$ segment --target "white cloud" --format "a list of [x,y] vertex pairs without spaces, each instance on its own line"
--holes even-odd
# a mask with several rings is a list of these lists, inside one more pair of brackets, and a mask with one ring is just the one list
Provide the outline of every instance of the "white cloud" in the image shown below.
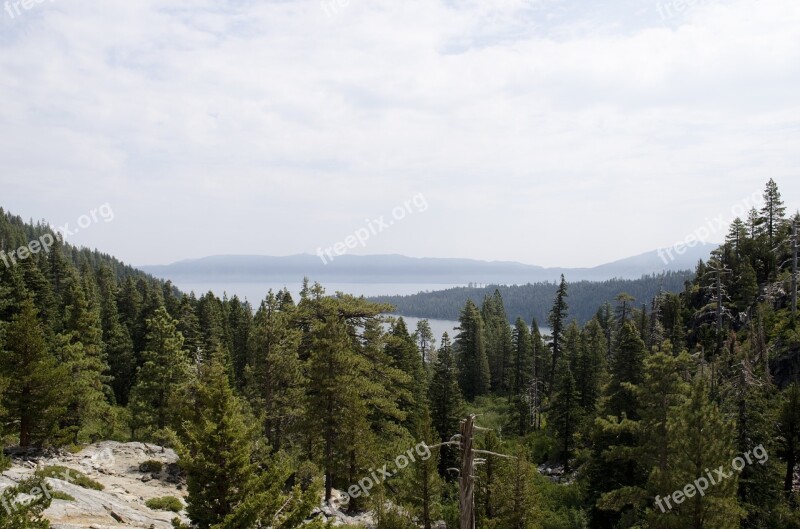
[[296,254],[336,240],[419,191],[429,197],[430,210],[371,241],[366,252],[517,260],[546,265],[589,265],[670,244],[692,231],[706,216],[723,211],[774,177],[791,206],[800,202],[796,173],[800,156],[800,102],[796,88],[800,79],[800,5],[795,0],[704,2],[662,22],[656,1],[620,0],[589,8],[583,2],[529,1],[337,0],[335,14],[324,1],[259,2],[177,1],[98,2],[60,0],[41,3],[16,18],[0,18],[0,115],[1,205],[26,216],[68,220],[107,200],[115,205],[115,227],[79,240],[142,264],[220,253]]

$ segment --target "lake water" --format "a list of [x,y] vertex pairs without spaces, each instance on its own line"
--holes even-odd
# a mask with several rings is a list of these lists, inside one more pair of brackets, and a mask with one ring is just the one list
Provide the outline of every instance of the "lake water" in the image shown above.
[[[266,296],[267,292],[271,289],[275,292],[284,288],[288,288],[295,300],[299,300],[299,293],[302,286],[299,282],[295,284],[288,283],[238,282],[217,283],[213,282],[193,282],[173,281],[176,286],[185,293],[193,292],[198,296],[210,291],[220,297],[227,295],[229,299],[235,295],[241,299],[249,301],[255,309]],[[421,292],[441,290],[449,288],[468,286],[464,284],[424,284],[402,283],[329,283],[324,285],[327,294],[332,294],[339,291],[359,296],[400,295],[409,295]],[[436,344],[440,344],[442,333],[447,332],[453,341],[458,331],[453,329],[459,325],[458,321],[427,318],[436,339]],[[417,324],[423,318],[403,316],[409,331],[413,333]],[[549,329],[541,328],[542,333],[549,333]]]
[[[229,298],[235,295],[250,302],[253,306],[257,306],[266,296],[271,288],[274,292],[287,287],[297,302],[302,285],[301,281],[294,283],[240,282],[228,282],[224,283],[212,282],[187,282],[178,280],[172,282],[182,291],[188,293],[193,291],[198,297],[210,291],[220,297],[226,294]],[[428,291],[442,290],[455,287],[468,286],[464,284],[429,284],[407,283],[326,283],[322,285],[328,295],[340,291],[358,296],[407,295]]]

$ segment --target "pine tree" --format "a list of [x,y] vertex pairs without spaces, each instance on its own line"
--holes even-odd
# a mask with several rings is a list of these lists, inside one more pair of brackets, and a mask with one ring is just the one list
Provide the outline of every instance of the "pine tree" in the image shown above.
[[531,419],[530,415],[530,389],[533,382],[533,347],[530,333],[526,324],[522,319],[518,318],[515,323],[512,339],[513,347],[513,354],[512,363],[513,375],[511,379],[511,394],[514,407],[514,422],[519,435],[525,435],[528,431]]
[[207,364],[201,366],[197,380],[188,393],[193,397],[184,406],[193,412],[181,428],[179,450],[181,467],[186,471],[188,494],[186,511],[194,526],[201,529],[219,529],[290,528],[299,526],[309,514],[316,503],[319,482],[315,480],[312,486],[303,491],[298,484],[291,490],[285,490],[285,484],[293,472],[287,458],[280,454],[265,459],[258,441],[258,428],[230,387],[228,374],[216,352]]
[[427,319],[423,319],[418,321],[414,335],[415,340],[422,358],[422,362],[426,367],[432,363],[435,352],[435,338],[431,329],[429,321]]
[[[734,449],[741,455],[760,445],[769,455],[776,452],[774,439],[778,408],[774,405],[776,393],[770,381],[765,379],[759,365],[751,357],[751,343],[740,345],[735,333],[731,334],[726,344],[724,357],[718,359],[717,371],[720,379],[721,409],[728,416],[736,416]],[[742,527],[748,529],[766,529],[775,526],[780,518],[779,509],[781,503],[781,478],[777,460],[773,458],[761,464],[747,464],[739,474],[737,495],[739,504],[746,512],[746,516],[742,521]]]
[[[69,373],[70,380],[65,397],[66,412],[60,422],[61,434],[73,443],[77,443],[79,435],[88,422],[99,419],[108,413],[109,408],[107,400],[113,392],[107,384],[111,378],[107,375],[109,368],[105,358],[102,334],[101,313],[95,296],[86,295],[94,289],[93,281],[89,287],[82,287],[74,271],[66,277],[64,292],[64,311],[65,319],[62,332],[57,336],[55,355],[61,364]],[[84,282],[89,281],[92,271],[85,267],[84,272]]]
[[[221,346],[225,346],[227,342],[225,335],[225,327],[224,302],[215,297],[212,292],[209,292],[199,298],[197,308],[197,314],[200,325],[201,335],[201,346],[200,357],[205,359]],[[230,358],[223,358],[226,369],[230,367]]]
[[558,364],[551,406],[550,419],[555,440],[558,460],[564,464],[564,473],[570,473],[570,461],[573,455],[575,446],[575,436],[578,431],[582,416],[582,412],[579,402],[580,396],[576,386],[572,371],[567,358],[562,358]]
[[[501,458],[490,454],[482,454],[483,463],[475,466],[476,477],[475,498],[475,514],[478,521],[478,526],[492,525],[496,516],[496,501],[493,494],[497,487],[498,482],[502,477],[498,471],[499,464]],[[484,451],[496,454],[503,452],[502,441],[494,430],[488,430],[479,442],[478,446]]]
[[105,265],[98,270],[98,285],[101,315],[102,335],[102,341],[104,345],[104,355],[108,362],[109,372],[114,376],[110,383],[117,403],[121,405],[127,405],[129,392],[134,382],[136,366],[136,359],[133,349],[133,343],[127,328],[122,324],[117,304],[118,290],[117,285],[113,272],[109,266]]
[[[388,421],[402,424],[407,415],[398,408],[398,401],[403,398],[414,401],[406,389],[410,382],[406,373],[391,364],[392,358],[383,351],[364,346],[356,339],[356,325],[375,330],[375,321],[388,307],[369,303],[351,296],[323,297],[324,290],[316,284],[310,295],[300,301],[298,321],[307,322],[311,340],[305,370],[308,381],[305,407],[307,411],[304,431],[312,456],[320,462],[325,474],[325,500],[330,500],[334,482],[339,476],[348,478],[363,472],[370,461],[371,452],[378,450],[378,440],[388,443],[403,432]],[[383,436],[379,440],[366,425],[373,421],[383,424]]]
[[121,321],[126,327],[133,344],[133,348],[137,355],[137,368],[139,364],[138,353],[144,349],[144,341],[146,333],[146,329],[143,324],[145,323],[140,317],[142,309],[142,296],[138,289],[135,279],[131,276],[127,276],[124,282],[122,282],[117,304]]
[[[736,502],[737,474],[730,467],[735,455],[733,447],[733,424],[725,419],[715,403],[710,400],[708,383],[702,373],[695,378],[688,400],[678,411],[671,426],[674,430],[671,450],[680,456],[674,460],[672,480],[663,490],[662,499],[666,505],[664,510],[671,506],[669,515],[673,517],[675,526],[697,529],[715,529],[738,528],[740,519],[745,515]],[[713,481],[703,495],[695,494],[678,504],[674,500],[670,503],[666,497],[674,491],[683,491],[686,485],[694,483],[699,477],[707,476],[720,466],[725,470],[727,478],[712,475]]]
[[[405,481],[402,496],[408,508],[413,516],[424,529],[431,529],[435,520],[439,519],[442,488],[442,482],[437,469],[439,462],[439,448],[428,449],[423,454],[415,453],[416,460],[413,464],[413,468],[406,471],[408,477]],[[438,434],[433,426],[429,412],[425,410],[415,426],[414,438],[428,447],[439,443]]]
[[290,326],[291,313],[281,308],[280,300],[270,291],[256,314],[252,330],[249,334],[249,347],[248,364],[245,370],[246,392],[253,408],[263,412],[264,434],[274,450],[280,450],[290,432],[297,427],[303,412],[302,406],[306,383],[297,351],[299,346],[300,332]]
[[481,310],[481,315],[484,322],[485,344],[486,354],[489,365],[492,390],[495,394],[506,395],[509,388],[508,371],[510,367],[512,351],[512,337],[508,319],[500,292],[496,289],[493,295],[485,297]]
[[40,444],[53,438],[57,425],[57,419],[63,415],[63,404],[69,378],[65,368],[59,366],[55,357],[48,349],[44,329],[37,317],[37,310],[29,297],[21,303],[18,313],[13,317],[5,332],[5,343],[0,355],[0,375],[12,382],[3,396],[3,406],[22,447]]
[[[458,374],[448,334],[444,333],[442,337],[438,356],[433,368],[433,372],[429,389],[429,397],[432,422],[441,442],[449,441],[451,437],[459,432],[459,424],[465,413],[463,399],[458,382]],[[458,468],[457,459],[457,448],[449,446],[443,446],[441,453],[439,470],[442,476],[447,476],[446,469],[451,468]]]
[[496,500],[496,519],[499,527],[507,529],[537,529],[542,526],[539,522],[543,517],[539,506],[539,493],[534,486],[537,475],[536,469],[528,460],[524,450],[519,449],[513,459],[503,461],[498,469],[500,477],[494,484],[493,496]]
[[627,293],[623,292],[614,297],[617,304],[616,310],[617,318],[617,324],[621,327],[628,319],[631,315],[632,305],[636,298]]
[[405,388],[410,398],[401,403],[401,409],[408,414],[407,425],[409,426],[418,419],[425,402],[426,378],[420,353],[413,338],[409,333],[404,320],[400,317],[392,322],[386,341],[385,352],[392,358],[394,365],[408,376],[408,382]]
[[200,327],[200,321],[196,314],[195,307],[197,303],[193,293],[189,296],[184,296],[181,301],[178,310],[178,322],[177,329],[184,338],[184,349],[187,353],[188,357],[196,360],[200,358],[203,347],[203,339]]
[[638,419],[638,409],[635,395],[631,387],[641,383],[643,372],[643,364],[645,356],[645,346],[633,324],[628,320],[621,327],[615,347],[616,351],[611,362],[611,377],[608,389],[608,403],[605,413],[617,416],[626,416],[630,419]]
[[236,295],[229,302],[226,326],[229,330],[229,340],[226,345],[231,354],[231,366],[236,387],[240,388],[244,387],[245,381],[245,368],[247,364],[249,336],[251,332],[252,316],[252,310],[249,303],[240,301]]
[[576,385],[579,395],[579,405],[589,415],[593,415],[607,373],[606,356],[606,341],[602,328],[597,320],[594,318],[588,322],[582,334],[577,357],[575,362],[574,373]]
[[775,241],[778,231],[785,219],[785,207],[776,183],[771,178],[766,186],[763,196],[764,203],[760,213],[760,217],[761,223],[764,227],[765,233],[768,238],[770,248],[775,248]]
[[685,351],[674,356],[671,343],[667,340],[661,350],[654,353],[645,360],[643,382],[635,389],[640,403],[640,420],[637,425],[638,445],[634,453],[634,457],[640,467],[649,472],[645,488],[635,487],[622,492],[628,496],[626,504],[645,503],[642,515],[651,529],[670,528],[671,519],[665,516],[652,502],[657,495],[664,493],[675,480],[672,474],[676,462],[684,454],[672,452],[676,441],[671,421],[685,401],[690,388],[688,380],[692,360]]
[[643,381],[645,346],[631,321],[626,321],[618,333],[610,368],[610,380],[604,390],[595,427],[592,433],[592,457],[588,471],[592,526],[613,529],[622,518],[631,517],[631,506],[637,500],[627,492],[643,488],[647,476],[646,472],[631,455],[632,450],[639,444],[637,428],[640,407],[636,387]]
[[550,350],[546,345],[536,320],[533,318],[531,327],[532,373],[532,379],[529,391],[532,410],[532,426],[534,430],[539,430],[541,426],[541,404],[544,396],[545,384],[546,379],[549,373],[550,357]]
[[783,484],[783,491],[786,497],[790,502],[794,501],[793,495],[795,471],[800,460],[800,384],[794,382],[783,392],[778,423],[779,442],[781,447],[781,455],[786,463]]
[[549,313],[548,320],[551,328],[552,336],[552,353],[550,371],[546,382],[548,395],[552,390],[555,381],[556,367],[562,353],[565,328],[565,323],[568,313],[568,306],[566,300],[568,295],[567,284],[562,273],[561,278],[552,309]]
[[455,341],[455,348],[457,355],[460,373],[460,383],[465,399],[472,401],[477,396],[484,395],[489,392],[491,384],[491,378],[488,360],[485,349],[484,330],[484,324],[480,313],[472,301],[468,299],[459,319],[459,332]]
[[143,364],[137,373],[136,383],[131,392],[130,407],[132,418],[132,429],[137,437],[147,436],[173,425],[177,414],[172,401],[181,385],[189,380],[189,361],[182,348],[183,338],[176,329],[177,321],[173,319],[162,306],[156,312],[153,318],[148,319],[147,324],[148,331],[147,335],[146,350],[142,352]]

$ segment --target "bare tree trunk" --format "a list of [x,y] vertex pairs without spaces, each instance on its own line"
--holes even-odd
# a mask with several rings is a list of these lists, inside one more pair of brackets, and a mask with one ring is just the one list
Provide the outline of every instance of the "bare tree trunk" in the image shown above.
[[475,529],[474,500],[473,453],[473,438],[474,416],[470,414],[461,424],[461,445],[462,449],[461,470],[459,485],[460,525],[460,529]]

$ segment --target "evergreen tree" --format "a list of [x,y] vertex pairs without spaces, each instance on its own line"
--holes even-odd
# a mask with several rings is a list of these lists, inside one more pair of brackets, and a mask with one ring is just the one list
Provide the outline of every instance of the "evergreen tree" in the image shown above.
[[184,338],[184,349],[187,353],[187,356],[192,359],[200,359],[203,346],[203,339],[200,327],[200,321],[196,314],[195,307],[197,301],[193,295],[182,297],[178,310],[178,322],[177,329]]
[[[428,457],[423,460],[424,454],[415,453],[416,460],[413,464],[413,468],[406,471],[409,477],[404,484],[403,498],[414,519],[425,529],[431,529],[435,520],[439,519],[442,488],[442,482],[437,469],[439,462],[439,448],[428,449]],[[425,410],[415,428],[415,438],[428,446],[438,444],[438,433],[434,430],[429,412]]]
[[98,285],[101,315],[102,335],[102,342],[104,346],[104,353],[112,379],[110,383],[117,403],[121,405],[127,405],[129,392],[134,382],[136,366],[136,359],[133,349],[133,343],[127,328],[122,324],[117,304],[118,290],[116,280],[109,265],[103,265],[98,271]]
[[491,454],[503,453],[502,441],[494,430],[488,430],[479,442],[478,446],[483,450],[490,453],[482,454],[482,464],[475,466],[476,482],[474,502],[475,514],[479,527],[495,523],[497,502],[494,497],[494,492],[501,477],[498,469],[501,458]]
[[188,358],[182,348],[184,340],[176,328],[177,323],[162,306],[156,312],[153,318],[147,319],[147,335],[146,350],[142,352],[143,364],[137,373],[136,383],[132,390],[130,408],[132,419],[131,426],[135,436],[140,438],[174,425],[177,414],[173,401],[178,389],[190,379]]
[[582,414],[579,400],[580,396],[576,386],[572,371],[566,358],[562,358],[558,365],[556,381],[551,405],[550,420],[556,442],[557,459],[564,464],[564,473],[570,473],[570,461],[574,454],[575,442],[575,436],[579,428]]
[[627,321],[631,314],[632,310],[632,305],[636,298],[627,293],[623,292],[614,297],[617,304],[616,311],[618,322],[620,327]]
[[484,330],[483,318],[472,300],[468,300],[459,318],[459,333],[456,338],[455,343],[460,373],[459,381],[465,398],[471,401],[477,396],[483,395],[489,392],[491,384],[491,378],[488,360],[485,349]]
[[536,320],[534,319],[531,326],[532,371],[531,392],[530,396],[532,409],[532,426],[534,430],[538,430],[541,425],[541,418],[540,409],[544,393],[546,377],[549,373],[550,357],[550,350],[545,343]]
[[310,295],[301,300],[298,309],[302,314],[297,321],[308,321],[311,340],[305,370],[308,381],[306,399],[306,424],[304,429],[312,455],[321,463],[325,474],[325,501],[330,500],[334,482],[339,476],[351,478],[362,473],[371,461],[371,453],[378,449],[378,438],[365,426],[374,420],[383,426],[383,441],[387,443],[401,433],[387,418],[397,424],[406,420],[406,414],[397,407],[402,397],[413,403],[412,395],[402,389],[409,386],[408,374],[389,364],[393,361],[385,352],[361,345],[355,337],[356,325],[375,329],[375,321],[388,307],[369,303],[351,296],[324,297],[322,287],[315,285]]
[[[458,382],[458,375],[448,334],[444,333],[441,339],[441,344],[433,372],[429,389],[429,395],[432,423],[441,442],[449,441],[452,436],[458,433],[460,421],[464,416],[464,402]],[[458,468],[457,458],[458,452],[457,447],[447,446],[442,446],[439,469],[442,476],[447,476],[446,469],[451,468]]]
[[636,389],[643,379],[645,352],[643,343],[635,327],[627,320],[619,331],[610,367],[610,380],[605,388],[592,437],[592,457],[588,471],[590,508],[593,526],[612,529],[624,518],[632,517],[631,508],[634,503],[627,491],[642,489],[646,480],[646,472],[632,456],[632,452],[639,443],[637,427],[640,407]]
[[401,409],[407,413],[409,426],[418,419],[425,402],[426,378],[420,353],[414,340],[409,333],[404,320],[400,317],[392,322],[386,341],[385,351],[392,358],[394,365],[408,376],[405,389],[410,398],[401,403]]
[[639,440],[633,456],[641,468],[649,472],[645,488],[635,487],[620,491],[620,504],[642,504],[643,511],[641,515],[651,529],[671,528],[671,519],[665,516],[652,502],[657,495],[665,493],[674,481],[673,470],[678,459],[683,458],[683,454],[674,452],[676,434],[671,422],[685,401],[690,388],[688,380],[692,360],[685,351],[677,355],[673,354],[671,342],[666,341],[662,350],[654,353],[645,360],[643,382],[635,389],[640,403],[639,420],[636,430]]
[[497,394],[504,395],[508,394],[509,378],[508,371],[510,367],[512,351],[512,338],[508,317],[505,311],[503,300],[500,292],[496,289],[493,295],[485,297],[481,310],[481,315],[484,322],[486,356],[489,364],[492,391]]
[[533,379],[533,357],[531,336],[526,323],[519,317],[515,324],[512,337],[513,343],[513,357],[512,362],[513,376],[511,380],[511,393],[515,411],[514,421],[519,435],[526,435],[530,424],[529,406],[531,397],[530,390]]
[[[79,434],[89,421],[100,418],[108,412],[107,398],[111,398],[112,390],[106,383],[111,379],[106,374],[109,369],[104,352],[100,309],[96,301],[92,303],[85,292],[95,287],[83,288],[76,275],[72,273],[66,277],[64,293],[64,309],[65,319],[62,332],[57,336],[56,347],[56,356],[62,366],[68,371],[70,380],[65,397],[66,412],[60,421],[61,434],[65,436],[73,443],[77,443]],[[85,268],[84,279],[91,277],[91,271]]]
[[418,321],[414,335],[415,340],[422,358],[423,365],[428,366],[433,360],[432,356],[435,354],[435,338],[431,329],[429,321],[427,319],[423,319]]
[[633,324],[628,320],[621,327],[615,347],[616,351],[611,361],[611,374],[610,383],[607,391],[608,401],[605,413],[617,416],[625,416],[631,419],[638,419],[638,410],[636,398],[632,387],[642,382],[643,364],[645,356],[645,346]]
[[568,294],[566,281],[562,273],[560,282],[553,305],[548,317],[548,321],[550,325],[552,334],[552,353],[550,371],[546,382],[549,395],[551,392],[554,384],[557,364],[562,352],[565,328],[565,323],[568,313],[568,306],[566,300]]
[[794,503],[795,499],[793,495],[796,468],[800,459],[800,385],[796,381],[783,392],[779,414],[778,427],[779,441],[782,457],[786,463],[783,484],[783,491],[786,497],[790,502]]
[[318,481],[304,491],[299,485],[287,491],[285,485],[292,473],[290,462],[282,453],[266,459],[258,441],[258,428],[230,387],[228,376],[220,358],[215,352],[209,363],[201,366],[198,377],[189,393],[193,398],[184,406],[193,412],[181,428],[179,450],[181,467],[187,472],[188,503],[186,511],[194,527],[222,529],[291,528],[299,526],[310,513],[317,501]]
[[[146,330],[140,317],[142,309],[142,296],[137,287],[135,279],[131,276],[127,276],[122,284],[118,302],[118,308],[120,315],[121,321],[126,327],[133,343],[133,349],[137,354],[144,349],[144,341]],[[137,368],[139,359],[137,355]]]
[[671,507],[669,515],[674,518],[674,526],[696,529],[716,529],[737,528],[744,513],[737,504],[736,497],[738,476],[730,467],[734,458],[733,439],[733,424],[725,419],[716,404],[710,400],[708,382],[702,374],[696,376],[687,402],[679,409],[671,426],[674,430],[671,450],[681,456],[674,459],[672,481],[663,489],[662,500],[667,503],[666,497],[674,491],[683,491],[686,485],[693,483],[701,476],[706,476],[721,466],[728,477],[723,479],[718,474],[704,494],[687,495],[681,503],[673,501],[665,507]]
[[274,450],[281,449],[290,431],[295,428],[302,417],[303,410],[302,406],[306,383],[297,351],[299,346],[300,332],[290,326],[291,313],[283,309],[280,302],[271,290],[256,314],[252,330],[249,334],[249,353],[248,364],[245,370],[246,391],[253,409],[263,411],[264,434]]
[[0,375],[11,382],[3,396],[3,404],[13,431],[18,437],[20,446],[27,447],[35,444],[40,445],[53,438],[57,427],[58,418],[64,415],[63,403],[69,381],[68,374],[64,367],[58,365],[56,358],[48,349],[43,326],[36,316],[38,312],[32,300],[28,298],[20,304],[19,311],[12,319],[5,332],[4,348],[0,353]]
[[251,332],[252,316],[252,310],[249,303],[240,301],[236,295],[229,302],[229,307],[226,326],[229,330],[229,334],[230,338],[227,347],[231,354],[231,365],[235,382],[237,388],[242,388],[245,383],[245,368],[247,364],[249,336]]
[[766,186],[763,196],[763,206],[760,212],[760,219],[761,223],[764,227],[765,233],[768,239],[770,248],[775,248],[775,241],[778,231],[785,219],[785,207],[776,183],[771,178]]
[[606,342],[602,327],[594,317],[586,326],[582,334],[577,357],[574,363],[574,373],[576,385],[579,395],[579,405],[588,414],[593,414],[607,373],[606,358]]
[[493,496],[496,500],[496,517],[499,527],[507,529],[537,529],[543,526],[539,522],[543,517],[539,505],[539,494],[534,485],[537,474],[536,468],[528,460],[524,451],[519,449],[515,458],[502,462],[499,469],[500,478],[494,484]]

